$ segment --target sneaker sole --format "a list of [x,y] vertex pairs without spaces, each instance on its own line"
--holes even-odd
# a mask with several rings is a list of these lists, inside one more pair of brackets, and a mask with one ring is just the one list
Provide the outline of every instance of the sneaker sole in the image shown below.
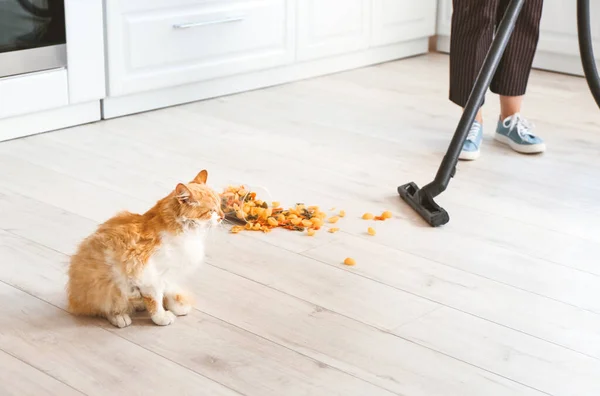
[[529,154],[534,154],[543,152],[547,149],[544,143],[535,144],[527,145],[520,145],[516,143],[509,138],[503,135],[496,133],[494,139],[499,142],[507,145],[515,151],[520,153]]
[[480,151],[468,152],[470,151],[461,151],[459,158],[461,160],[470,160],[470,161],[478,159],[480,155]]

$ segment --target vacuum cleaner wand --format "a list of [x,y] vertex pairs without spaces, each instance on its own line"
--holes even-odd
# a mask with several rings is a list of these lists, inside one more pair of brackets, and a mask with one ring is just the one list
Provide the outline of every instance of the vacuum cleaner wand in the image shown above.
[[398,192],[401,198],[429,224],[434,227],[446,224],[449,220],[448,212],[434,202],[434,198],[446,190],[450,180],[455,175],[458,158],[472,124],[481,105],[512,34],[518,17],[526,0],[512,0],[507,8],[482,67],[479,73],[453,137],[436,175],[433,181],[420,189],[413,181],[398,187]]
[[577,7],[577,20],[580,54],[583,68],[589,88],[599,108],[600,106],[600,77],[597,68],[594,54],[590,22],[590,4],[589,0],[578,0]]

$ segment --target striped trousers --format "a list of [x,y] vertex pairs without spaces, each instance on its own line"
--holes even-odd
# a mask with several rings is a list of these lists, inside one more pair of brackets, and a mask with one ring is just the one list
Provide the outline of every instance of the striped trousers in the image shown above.
[[[449,99],[461,107],[465,106],[493,39],[495,31],[502,18],[510,0],[453,0],[453,11],[451,25],[450,48],[450,86]],[[539,28],[542,12],[543,0],[526,0],[502,59],[498,67],[490,86],[491,92],[504,96],[520,96],[525,94],[539,37]]]

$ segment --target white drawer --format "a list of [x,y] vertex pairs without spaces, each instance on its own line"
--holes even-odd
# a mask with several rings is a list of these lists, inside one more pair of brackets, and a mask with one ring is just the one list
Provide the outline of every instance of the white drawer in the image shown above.
[[111,96],[121,95],[173,86],[288,64],[294,61],[294,21],[291,0],[152,0],[145,3],[147,7],[143,8],[143,1],[107,0],[107,21],[109,92]]

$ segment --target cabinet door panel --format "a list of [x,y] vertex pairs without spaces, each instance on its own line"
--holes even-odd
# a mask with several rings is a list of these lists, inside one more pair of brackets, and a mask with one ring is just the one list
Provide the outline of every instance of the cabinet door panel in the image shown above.
[[369,28],[370,0],[303,0],[298,2],[298,11],[297,52],[299,60],[305,60],[326,57],[366,49],[369,44]]
[[160,1],[154,0],[148,3],[148,9],[143,8],[145,3],[138,3],[134,10],[127,12],[123,10],[133,5],[125,1],[108,0],[107,27],[110,85],[111,97],[163,88],[261,70],[293,63],[295,55],[294,46],[294,35],[293,0],[178,0],[174,1],[162,0],[163,7],[159,8]]
[[432,36],[436,33],[436,18],[437,0],[373,0],[372,23],[372,45],[377,46],[386,45]]

